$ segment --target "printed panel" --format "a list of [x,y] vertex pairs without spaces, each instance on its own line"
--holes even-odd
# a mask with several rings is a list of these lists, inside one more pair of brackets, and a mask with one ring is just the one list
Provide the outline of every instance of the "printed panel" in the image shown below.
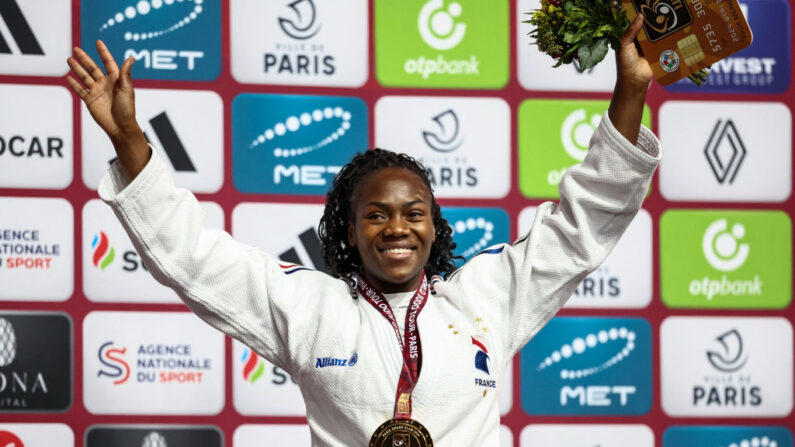
[[376,131],[376,146],[382,148],[409,154],[422,163],[428,172],[437,198],[449,197],[498,198],[504,197],[510,190],[511,173],[510,162],[510,109],[503,99],[495,98],[409,97],[387,96],[377,102],[375,111]]
[[676,92],[755,93],[784,93],[790,85],[791,49],[791,40],[781,36],[791,36],[790,20],[791,16],[789,3],[784,0],[748,0],[739,3],[753,33],[753,41],[749,47],[712,65],[710,69],[710,74],[704,86],[699,87],[686,79],[666,87],[666,90]]
[[508,80],[509,32],[509,19],[508,2],[501,0],[492,1],[487,3],[475,0],[446,1],[442,0],[409,0],[398,2],[387,0],[375,0],[375,34],[376,74],[379,81],[385,86],[461,88],[502,88]]
[[784,308],[791,302],[792,264],[791,220],[787,214],[777,211],[668,210],[662,215],[660,225],[660,259],[662,300],[668,307],[709,308]]
[[[213,193],[218,191],[223,183],[224,162],[223,153],[223,103],[218,93],[207,91],[192,91],[136,89],[136,118],[150,144],[172,168],[176,185],[201,193]],[[84,104],[81,108],[82,130],[82,141],[83,181],[87,187],[96,190],[101,179],[116,156],[110,140],[90,116]]]
[[284,0],[265,2],[254,0],[232,0],[231,5],[231,71],[236,80],[245,83],[358,87],[366,82],[368,75],[368,56],[369,28],[368,2],[364,0],[337,0],[333,2],[318,0]]
[[321,242],[317,233],[318,224],[323,213],[323,205],[309,205],[262,203],[240,203],[232,212],[232,233],[235,239],[241,242],[255,246],[286,263],[298,264],[328,273],[321,251]]
[[488,247],[495,245],[509,242],[509,230],[508,215],[504,210],[497,208],[466,208],[444,207],[441,212],[453,231],[453,241],[457,244],[453,255],[465,257],[465,261],[455,260],[459,266]]
[[654,434],[648,426],[642,425],[574,424],[531,424],[523,429],[520,436],[520,447],[576,446],[641,447],[654,447]]
[[669,317],[662,322],[660,333],[662,407],[668,415],[690,417],[785,417],[793,410],[793,333],[791,323],[783,318],[739,317]]
[[0,26],[0,75],[62,76],[68,72],[69,68],[65,61],[71,54],[72,19],[71,14],[72,6],[70,0],[5,0],[0,3],[0,23],[6,26]]
[[237,340],[233,340],[233,397],[235,409],[244,416],[305,416],[306,410],[304,402],[296,381],[290,377],[287,372],[271,364]]
[[521,396],[523,409],[530,415],[642,415],[647,413],[651,406],[652,391],[651,350],[651,328],[644,319],[633,318],[557,317],[552,319],[523,349],[520,357],[521,373]]
[[[579,100],[549,100],[531,99],[523,101],[519,107],[518,118],[518,147],[519,181],[520,190],[524,196],[534,198],[559,198],[557,187],[562,176],[568,168],[584,160],[591,138],[609,105],[609,101]],[[641,124],[651,128],[651,113],[649,107],[645,105]]]
[[233,101],[233,174],[235,187],[242,192],[251,193],[295,194],[325,194],[330,187],[333,177],[355,154],[368,149],[368,114],[366,105],[360,98],[346,97],[270,95],[257,94],[240,94]]
[[119,64],[128,57],[133,57],[137,60],[133,69],[135,78],[173,80],[208,81],[216,79],[221,71],[221,2],[216,0],[139,0],[82,0],[81,5],[82,48],[96,61],[100,60],[95,49],[95,41],[99,39],[104,41]]
[[581,73],[574,64],[565,66],[553,67],[557,61],[548,55],[540,52],[535,44],[535,40],[528,35],[535,27],[527,22],[530,18],[530,14],[541,7],[541,0],[517,0],[516,5],[516,14],[517,74],[520,85],[526,90],[559,91],[579,91],[612,92],[615,85],[616,73],[613,51],[609,50],[604,62]]
[[792,185],[791,156],[792,117],[787,105],[778,103],[721,102],[670,102],[663,103],[660,110],[660,132],[661,144],[667,150],[660,166],[660,190],[667,200],[737,202],[783,202],[790,196]]
[[725,446],[770,447],[793,447],[793,437],[790,431],[784,427],[752,426],[739,427],[719,426],[675,426],[667,429],[663,436],[663,447],[721,447]]
[[206,324],[193,314],[184,312],[90,312],[83,322],[83,385],[85,406],[92,414],[158,414],[213,415],[221,411],[224,404],[224,335]]
[[[566,308],[644,308],[650,303],[652,296],[652,218],[645,209],[640,209],[612,251],[598,268],[584,279],[564,306]],[[527,207],[520,212],[518,221],[519,237],[525,235],[532,227],[536,213],[536,207]]]
[[74,435],[70,427],[64,424],[58,423],[17,423],[15,424],[0,424],[0,445],[7,447],[41,446],[56,447],[75,447]]
[[0,188],[34,188],[63,189],[71,184],[73,177],[73,163],[72,100],[67,89],[59,86],[38,86],[14,84],[0,84],[0,127]]
[[[84,293],[89,300],[96,302],[181,303],[176,293],[159,283],[151,276],[124,229],[109,206],[97,198],[87,202],[83,209],[82,216],[83,233],[82,262]],[[199,202],[205,214],[204,226],[208,228],[223,229],[224,216],[221,207],[213,202]]]
[[74,213],[71,205],[65,199],[0,197],[0,225],[0,301],[67,301],[74,291]]
[[8,311],[0,313],[0,386],[0,413],[15,412],[34,412],[41,413],[64,412],[70,408],[73,400],[72,394],[73,362],[73,337],[72,322],[66,314],[12,312]]
[[233,445],[236,447],[261,447],[264,439],[267,439],[269,444],[274,445],[294,446],[311,445],[311,439],[308,425],[300,424],[273,424],[263,425],[245,424],[238,427],[233,434]]
[[513,435],[510,429],[504,425],[500,425],[500,447],[513,447]]
[[88,428],[85,437],[85,447],[105,447],[109,446],[118,447],[223,447],[223,435],[219,429],[211,426],[167,425],[96,425]]

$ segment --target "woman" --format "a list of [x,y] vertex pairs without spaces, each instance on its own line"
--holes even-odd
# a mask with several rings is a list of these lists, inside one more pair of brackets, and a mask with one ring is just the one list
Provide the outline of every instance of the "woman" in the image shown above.
[[108,76],[78,47],[68,63],[81,82],[69,77],[68,82],[112,141],[119,158],[99,185],[99,194],[114,210],[156,279],[173,288],[193,311],[210,324],[242,342],[297,379],[305,400],[313,445],[331,446],[388,445],[454,445],[495,446],[499,444],[498,388],[514,354],[560,309],[582,279],[602,262],[638,210],[659,160],[658,141],[640,122],[646,91],[652,75],[647,62],[638,56],[633,41],[643,23],[640,15],[624,36],[617,58],[618,77],[610,108],[596,132],[584,162],[569,169],[560,184],[561,204],[545,203],[538,208],[532,230],[513,244],[490,247],[452,274],[452,244],[446,222],[441,217],[423,168],[407,157],[376,149],[357,156],[335,179],[320,226],[325,258],[336,278],[296,265],[285,265],[257,249],[234,242],[227,233],[202,228],[202,212],[190,192],[175,188],[165,165],[149,147],[135,120],[130,58],[119,68],[102,42],[96,44]]

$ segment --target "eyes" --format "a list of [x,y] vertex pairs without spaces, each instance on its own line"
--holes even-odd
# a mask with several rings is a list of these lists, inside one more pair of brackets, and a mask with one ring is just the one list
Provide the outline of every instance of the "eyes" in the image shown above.
[[[387,221],[390,217],[386,211],[382,210],[372,210],[374,211],[369,211],[365,214],[365,218],[368,222],[377,223],[381,223]],[[426,210],[417,208],[413,208],[405,212],[405,218],[412,222],[424,220],[428,214]]]

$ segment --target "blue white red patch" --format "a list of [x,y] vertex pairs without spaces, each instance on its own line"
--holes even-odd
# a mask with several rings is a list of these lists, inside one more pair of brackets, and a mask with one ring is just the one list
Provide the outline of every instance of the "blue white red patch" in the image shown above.
[[279,263],[279,265],[282,269],[284,274],[288,275],[302,270],[312,270],[310,269],[297,264],[285,264]]

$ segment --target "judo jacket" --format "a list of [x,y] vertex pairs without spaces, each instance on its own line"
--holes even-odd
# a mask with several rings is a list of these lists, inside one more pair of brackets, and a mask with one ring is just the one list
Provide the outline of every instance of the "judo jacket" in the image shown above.
[[[397,385],[403,359],[394,330],[387,320],[344,281],[301,266],[289,266],[257,248],[238,243],[227,232],[203,228],[203,213],[195,197],[187,190],[175,188],[169,166],[153,151],[147,166],[128,185],[118,164],[114,164],[100,182],[99,194],[114,210],[155,279],[174,289],[189,308],[210,325],[238,340],[289,373],[297,381],[305,401],[312,442],[316,446],[365,446],[378,426],[393,417]],[[421,371],[412,396],[412,417],[428,428],[436,446],[498,446],[500,428],[499,397],[505,371],[515,354],[556,314],[581,281],[603,261],[640,208],[660,159],[658,139],[644,127],[635,147],[616,131],[606,113],[593,137],[585,160],[567,170],[559,185],[560,203],[546,202],[538,207],[531,230],[512,244],[494,245],[477,255],[447,278],[432,280],[432,293],[418,318],[423,359]]]

